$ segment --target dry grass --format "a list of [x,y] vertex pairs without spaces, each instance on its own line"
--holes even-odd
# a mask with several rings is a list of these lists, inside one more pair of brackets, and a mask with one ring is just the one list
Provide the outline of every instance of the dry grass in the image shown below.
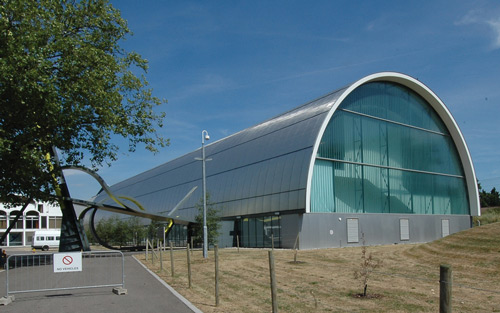
[[[383,265],[374,272],[368,284],[368,293],[380,295],[369,299],[361,299],[352,296],[363,291],[360,282],[354,279],[354,271],[359,268],[361,261],[361,247],[298,251],[298,262],[294,263],[294,252],[289,250],[274,250],[278,295],[279,311],[284,312],[433,312],[439,311],[439,265],[444,263],[452,265],[453,275],[453,308],[455,312],[500,312],[500,223],[494,223],[455,234],[428,244],[377,246],[366,248],[375,258],[383,260]],[[192,288],[188,289],[186,250],[178,250],[174,252],[175,276],[171,277],[169,252],[163,254],[163,271],[160,271],[158,259],[151,263],[151,257],[145,262],[145,255],[138,255],[139,259],[203,312],[272,312],[269,271],[268,249],[220,249],[219,254],[220,281],[219,285],[220,303],[216,308],[214,292],[214,253],[210,250],[208,260],[203,260],[200,250],[192,253]]]

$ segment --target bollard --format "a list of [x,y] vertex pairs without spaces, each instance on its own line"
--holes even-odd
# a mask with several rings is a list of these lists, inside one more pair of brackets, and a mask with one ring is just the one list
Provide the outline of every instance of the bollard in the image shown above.
[[271,283],[271,287],[272,305],[272,311],[273,313],[277,313],[278,312],[277,293],[277,287],[275,275],[274,258],[272,249],[268,251],[269,257],[270,278]]
[[239,243],[239,235],[237,235],[237,252],[239,253],[240,244]]
[[451,302],[452,298],[452,271],[450,265],[440,265],[440,302],[439,313],[452,313],[452,306]]

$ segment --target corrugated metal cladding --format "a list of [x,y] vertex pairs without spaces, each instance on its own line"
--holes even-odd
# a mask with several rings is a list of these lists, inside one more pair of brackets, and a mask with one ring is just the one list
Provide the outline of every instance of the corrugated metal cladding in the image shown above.
[[[343,88],[257,125],[205,146],[206,158],[213,159],[206,163],[207,191],[210,195],[210,200],[220,208],[223,217],[299,210],[306,211],[306,193],[307,177],[314,144],[323,123],[333,105],[346,88]],[[199,187],[175,214],[176,218],[193,222],[197,212],[195,206],[202,198],[202,172],[201,161],[194,160],[201,157],[201,148],[188,154],[112,186],[113,194],[133,197],[152,213],[167,214],[194,185]],[[95,201],[111,203],[105,194],[99,194]]]

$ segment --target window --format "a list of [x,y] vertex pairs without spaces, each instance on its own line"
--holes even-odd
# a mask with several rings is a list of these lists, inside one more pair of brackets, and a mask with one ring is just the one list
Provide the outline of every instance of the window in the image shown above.
[[2,211],[0,211],[0,229],[6,229],[7,227],[7,216],[6,212]]
[[[281,227],[280,222],[282,218],[278,215],[268,215],[264,216],[247,218],[244,217],[236,219],[234,236],[239,235],[239,242],[241,247],[261,247],[270,248],[274,245],[277,248],[281,247]],[[237,243],[236,238],[232,243]]]
[[[23,216],[21,215],[15,224],[13,228],[16,229],[23,229]],[[17,214],[21,213],[19,212],[21,211],[11,211],[10,214],[10,223],[11,225],[14,224],[14,220],[16,219]]]
[[47,236],[47,240],[49,241],[53,241],[54,240],[54,236]]
[[49,217],[49,228],[61,228],[62,221],[62,217]]
[[26,214],[26,228],[29,229],[35,229],[39,227],[39,216],[38,212],[31,211],[27,213]]
[[9,241],[11,246],[22,246],[23,243],[22,240],[23,235],[22,232],[16,233],[12,233],[12,232],[8,235],[9,237]]
[[43,236],[37,236],[36,238],[38,239],[36,240],[43,241],[45,240],[45,237]]
[[[169,245],[171,241],[173,246],[186,246],[187,244],[187,226],[185,225],[178,224],[174,224],[168,234],[166,238],[166,244]],[[163,237],[159,239],[163,240]]]
[[37,208],[38,206],[38,211],[39,213],[43,213],[43,206],[44,208],[43,204],[38,204]]

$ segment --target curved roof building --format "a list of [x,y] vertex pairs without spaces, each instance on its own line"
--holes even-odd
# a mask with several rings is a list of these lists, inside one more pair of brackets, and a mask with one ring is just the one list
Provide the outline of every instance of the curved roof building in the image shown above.
[[[256,247],[270,247],[272,239],[277,247],[289,248],[298,245],[303,249],[361,244],[363,234],[366,244],[376,244],[429,241],[471,227],[471,216],[479,215],[479,201],[476,179],[471,158],[463,136],[448,109],[430,89],[416,79],[400,73],[386,72],[367,76],[354,83],[257,125],[205,146],[206,155],[211,161],[206,163],[207,191],[210,195],[210,201],[219,209],[224,220],[220,240],[220,246],[234,246],[238,234],[241,246]],[[115,194],[132,196],[153,213],[167,214],[194,185],[200,187],[175,213],[177,219],[193,221],[197,212],[195,205],[201,200],[202,168],[199,149],[188,154],[117,184],[112,187]],[[97,201],[105,201],[105,195],[98,195]]]

